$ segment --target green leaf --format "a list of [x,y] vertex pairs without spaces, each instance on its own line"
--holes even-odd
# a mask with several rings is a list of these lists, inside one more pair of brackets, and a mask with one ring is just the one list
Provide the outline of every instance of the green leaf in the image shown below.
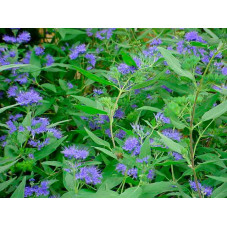
[[207,177],[211,178],[212,179],[226,183],[227,183],[227,177],[224,177],[212,176],[207,175]]
[[28,112],[22,123],[22,124],[24,127],[32,125],[31,124],[31,112]]
[[219,96],[218,92],[217,94],[215,94],[210,96],[205,100],[202,103],[198,108],[196,108],[195,112],[195,116],[196,118],[200,117],[207,111],[213,107],[213,105],[217,100]]
[[26,183],[26,176],[25,176],[22,181],[16,189],[12,195],[11,198],[24,198],[24,191]]
[[144,82],[141,83],[136,85],[131,88],[132,90],[136,89],[140,89],[146,87],[147,87],[156,83],[156,82],[159,77],[160,76],[156,76],[155,79]]
[[62,143],[67,137],[67,136],[64,137],[48,145],[39,151],[35,152],[34,155],[36,161],[41,159],[49,155],[55,151]]
[[6,110],[14,107],[19,105],[19,103],[12,105],[1,108],[0,109],[0,113],[2,113]]
[[164,85],[176,92],[180,94],[187,94],[191,92],[191,88],[187,86],[184,84],[179,84],[179,81],[177,80],[173,82],[172,80],[172,82],[164,80],[160,81],[162,85]]
[[56,161],[46,161],[41,163],[43,164],[41,165],[48,165],[57,167],[61,167],[64,165],[60,162]]
[[75,107],[80,110],[81,110],[86,113],[91,114],[106,114],[108,113],[102,110],[87,106],[77,105]]
[[14,68],[27,67],[32,65],[29,64],[12,64],[8,65],[0,66],[0,72],[8,69]]
[[122,51],[121,53],[123,60],[127,65],[137,67],[137,66],[135,62],[131,56],[129,54]]
[[38,69],[36,70],[35,70],[32,72],[30,73],[35,77],[36,77],[40,74],[41,70],[41,63],[40,58],[36,55],[34,49],[31,54],[30,60],[30,64]]
[[162,139],[163,143],[170,148],[170,149],[179,153],[182,154],[182,152],[185,148],[179,144],[175,142],[169,138],[158,132],[158,133]]
[[226,198],[227,196],[227,183],[223,183],[223,184],[214,190],[211,196],[213,198]]
[[150,139],[149,137],[148,137],[147,137],[142,145],[139,156],[140,158],[144,158],[150,155],[151,155]]
[[142,193],[142,188],[137,186],[138,187],[134,187],[126,189],[119,197],[120,198],[139,198]]
[[106,149],[98,147],[93,147],[96,148],[98,150],[102,151],[102,152],[111,157],[117,160],[117,156],[110,151]]
[[70,95],[80,101],[82,103],[86,105],[87,106],[94,107],[92,108],[97,108],[98,107],[98,103],[97,102],[90,99],[86,97],[72,95]]
[[67,172],[64,172],[63,183],[65,187],[68,191],[72,191],[75,190],[75,186],[74,184],[75,178],[76,177],[71,174]]
[[17,162],[19,160],[17,160],[13,162],[4,166],[0,167],[0,173],[1,173],[7,170]]
[[12,184],[12,183],[16,178],[17,177],[13,178],[9,180],[2,183],[0,183],[0,191],[2,191],[8,187],[8,186]]
[[54,123],[47,126],[47,128],[51,128],[63,123],[71,121],[71,119],[67,120],[65,120]]
[[56,89],[55,85],[49,83],[45,83],[40,86],[54,92],[55,94],[57,92]]
[[193,46],[205,48],[209,48],[210,47],[206,44],[199,42],[192,41],[189,43]]
[[165,49],[161,47],[158,47],[158,48],[162,55],[165,59],[168,64],[168,65],[174,72],[183,77],[186,77],[193,81],[195,81],[195,79],[193,75],[188,71],[182,69],[180,63],[177,58],[174,57],[169,50]]
[[92,80],[100,83],[104,85],[108,85],[115,86],[114,84],[100,77],[96,76],[96,75],[89,72],[83,69],[76,66],[73,66],[75,69],[85,76]]
[[7,128],[8,130],[8,126],[5,124],[0,123],[0,126],[3,127]]
[[212,119],[214,119],[220,116],[226,112],[227,110],[227,101],[224,101],[224,102],[218,105],[205,113],[202,117],[202,121],[206,121]]
[[50,99],[49,101],[44,100],[42,101],[42,105],[38,106],[38,107],[35,113],[35,116],[38,116],[42,114],[48,110],[49,108],[50,110],[50,108],[53,104],[54,103],[54,99]]
[[145,106],[142,107],[137,109],[139,111],[143,110],[147,110],[155,112],[162,112],[162,110],[155,107]]
[[173,183],[169,182],[158,182],[154,183],[150,183],[152,184],[142,186],[142,193],[140,197],[145,198],[153,198],[158,195],[167,192],[176,191],[177,189],[172,187],[173,185]]
[[59,84],[61,88],[65,91],[69,90],[68,89],[67,82],[63,80],[59,79]]
[[98,137],[93,133],[90,131],[85,127],[85,129],[87,133],[93,141],[97,144],[105,146],[109,148],[110,148],[110,144],[107,142],[103,140]]

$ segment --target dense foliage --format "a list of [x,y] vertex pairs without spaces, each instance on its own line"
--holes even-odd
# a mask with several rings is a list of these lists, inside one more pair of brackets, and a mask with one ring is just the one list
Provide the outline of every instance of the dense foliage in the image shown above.
[[1,117],[0,130],[0,197],[61,197],[98,198],[102,197],[125,198],[153,198],[227,197],[227,174],[226,169],[227,159],[226,144],[227,102],[226,98],[227,92],[226,82],[227,68],[225,60],[226,54],[226,29],[66,29],[0,29],[0,113]]

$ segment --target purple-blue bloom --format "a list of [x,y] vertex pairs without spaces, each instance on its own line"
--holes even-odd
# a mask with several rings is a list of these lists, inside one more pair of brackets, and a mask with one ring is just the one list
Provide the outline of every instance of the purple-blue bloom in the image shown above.
[[76,59],[79,55],[85,53],[86,51],[86,45],[84,44],[80,44],[82,45],[79,45],[76,47],[72,49],[71,48],[71,52],[69,56],[71,60],[72,60]]
[[35,50],[35,54],[38,56],[40,56],[44,54],[44,50],[46,49],[40,46],[37,47],[33,50]]
[[101,89],[95,89],[97,88],[93,89],[94,97],[96,95],[100,95],[104,93]]
[[46,61],[46,66],[51,66],[54,62],[54,60],[53,55],[52,57],[49,53],[46,57],[47,63]]
[[155,39],[149,44],[151,45],[155,45],[156,46],[162,44],[162,43],[161,39]]
[[161,121],[166,124],[170,124],[170,120],[167,116],[166,118],[163,113],[160,112],[156,114],[155,117],[156,121]]
[[25,198],[33,196],[35,193],[36,197],[43,196],[48,196],[49,194],[49,182],[47,181],[42,181],[40,184],[40,186],[35,185],[30,187],[30,186],[25,187],[24,196]]
[[16,37],[5,35],[4,35],[2,39],[7,43],[16,43],[17,41]]
[[126,139],[125,143],[123,147],[123,149],[125,149],[127,151],[132,151],[137,147],[140,145],[138,140],[136,139],[138,138],[133,137],[129,137],[131,138]]
[[172,90],[164,85],[160,86],[170,93],[172,92]]
[[65,157],[70,158],[81,159],[83,160],[87,158],[89,154],[89,152],[84,148],[79,148],[74,145],[73,146],[65,147],[65,149],[61,152],[63,153]]
[[122,139],[125,137],[126,133],[124,130],[119,130],[119,131],[116,135],[117,138]]
[[172,152],[172,155],[176,161],[184,159],[182,158],[184,157],[180,154],[176,152]]
[[16,97],[18,94],[18,87],[16,86],[12,86],[10,87],[9,88],[7,92],[8,96],[9,97]]
[[188,41],[194,41],[201,42],[205,43],[205,42],[198,34],[198,32],[194,31],[192,31],[185,34],[185,39]]
[[91,184],[95,185],[99,183],[101,183],[102,175],[98,169],[96,168],[98,167],[92,166],[86,166],[81,168],[80,168],[79,172],[75,175],[76,179],[84,180],[86,183],[87,184]]
[[94,67],[96,63],[96,59],[95,55],[91,54],[87,54],[86,53],[85,58],[88,59],[88,63],[91,64],[91,67],[88,67],[88,71],[89,70]]
[[147,176],[148,180],[150,180],[150,181],[154,179],[155,175],[155,171],[152,169],[150,169]]
[[17,128],[11,120],[10,120],[6,122],[7,125],[10,130],[9,133],[11,134],[15,132],[16,130],[17,132]]
[[138,175],[138,171],[137,168],[132,168],[128,170],[127,173],[129,176],[132,176],[132,178],[137,179]]
[[168,128],[169,129],[164,129],[162,132],[162,134],[171,139],[175,140],[180,141],[182,136],[181,135],[177,130],[175,130]]
[[24,31],[18,35],[17,40],[18,43],[26,43],[30,41],[31,40],[31,36],[29,32],[25,31]]
[[222,73],[223,75],[227,75],[227,67],[223,67],[222,69]]
[[123,176],[125,173],[127,168],[124,164],[120,163],[118,163],[116,167],[116,171],[122,174]]
[[120,109],[116,110],[116,111],[114,115],[114,119],[115,118],[121,119],[124,118],[125,114],[121,109]]
[[136,162],[141,163],[149,164],[148,163],[149,156],[147,156],[141,159],[136,159]]
[[135,71],[137,69],[133,66],[128,66],[127,64],[123,63],[121,63],[118,67],[118,71],[124,75],[131,73],[132,75]]
[[62,133],[59,129],[53,128],[49,128],[48,131],[49,132],[53,133],[53,136],[58,139],[62,138]]
[[73,84],[69,82],[68,81],[67,85],[69,89],[72,89],[73,88]]
[[39,102],[43,99],[42,98],[39,94],[39,93],[33,90],[31,90],[27,92],[20,92],[15,99],[16,99],[16,101],[22,106],[26,105],[24,106],[35,104],[41,103]]

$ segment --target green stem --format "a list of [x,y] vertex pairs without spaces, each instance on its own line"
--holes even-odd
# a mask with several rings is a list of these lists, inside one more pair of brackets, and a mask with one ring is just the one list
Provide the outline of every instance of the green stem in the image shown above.
[[202,198],[201,192],[200,191],[197,177],[195,169],[194,158],[195,151],[193,147],[193,132],[194,128],[193,124],[195,115],[195,110],[198,97],[202,88],[203,80],[207,73],[212,61],[214,58],[218,53],[218,50],[212,57],[209,62],[201,79],[199,83],[199,86],[196,92],[195,97],[195,98],[192,109],[190,123],[190,149],[191,167],[193,172],[194,178],[196,185],[197,190],[199,194],[199,197]]

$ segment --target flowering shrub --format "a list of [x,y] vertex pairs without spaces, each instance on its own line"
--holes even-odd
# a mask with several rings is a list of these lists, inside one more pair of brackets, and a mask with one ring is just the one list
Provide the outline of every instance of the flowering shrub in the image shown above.
[[226,147],[227,99],[226,77],[227,73],[225,29],[65,29],[60,29],[42,29],[45,37],[38,37],[38,29],[0,29],[1,38],[0,47],[0,112],[1,116],[0,131],[0,197],[30,197],[96,198],[100,197],[127,198],[156,197],[160,198],[219,197],[227,197]]

